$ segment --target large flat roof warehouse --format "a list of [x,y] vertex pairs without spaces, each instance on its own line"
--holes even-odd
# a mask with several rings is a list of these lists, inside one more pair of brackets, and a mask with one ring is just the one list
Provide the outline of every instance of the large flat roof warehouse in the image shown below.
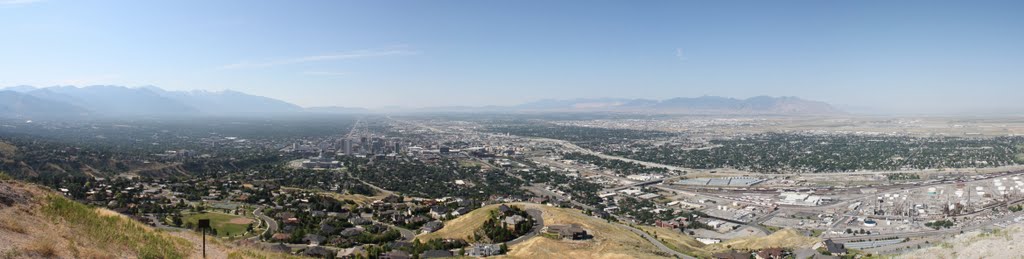
[[766,180],[762,178],[744,177],[728,177],[726,178],[697,178],[681,180],[676,182],[677,184],[684,185],[709,186],[722,186],[743,187],[747,187],[755,185],[765,181]]

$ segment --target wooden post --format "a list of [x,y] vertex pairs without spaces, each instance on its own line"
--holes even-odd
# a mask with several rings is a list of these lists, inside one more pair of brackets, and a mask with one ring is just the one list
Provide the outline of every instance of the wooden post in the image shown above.
[[203,258],[206,258],[206,245],[205,238],[206,230],[210,228],[210,220],[208,219],[199,219],[198,222],[198,227],[202,230],[203,248]]

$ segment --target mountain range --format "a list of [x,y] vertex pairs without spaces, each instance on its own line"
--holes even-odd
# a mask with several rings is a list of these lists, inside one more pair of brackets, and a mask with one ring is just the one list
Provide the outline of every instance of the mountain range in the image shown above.
[[712,96],[703,96],[692,98],[673,98],[663,100],[606,98],[596,99],[544,100],[514,106],[519,110],[556,111],[600,111],[623,112],[664,113],[673,114],[776,114],[780,115],[839,114],[844,112],[824,102],[804,100],[797,97],[781,97],[759,96],[746,99],[740,99]]
[[277,99],[228,90],[222,91],[169,91],[153,86],[133,87],[98,85],[85,87],[61,86],[39,88],[28,86],[17,86],[0,89],[0,117],[32,118],[37,117],[69,117],[186,116],[258,116],[296,114],[340,114],[386,112],[607,112],[675,114],[753,114],[778,115],[839,114],[843,112],[824,102],[804,100],[796,97],[777,97],[761,96],[743,99],[708,96],[692,98],[674,98],[662,100],[613,98],[557,100],[550,99],[510,106],[456,107],[438,107],[415,109],[400,109],[371,110],[348,107],[312,107],[306,108]]

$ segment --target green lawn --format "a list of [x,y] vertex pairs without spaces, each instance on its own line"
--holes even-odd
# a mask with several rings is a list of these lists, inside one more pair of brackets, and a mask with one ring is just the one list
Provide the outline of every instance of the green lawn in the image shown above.
[[196,225],[199,219],[210,219],[211,227],[217,230],[218,236],[225,237],[229,234],[234,235],[244,234],[249,224],[241,224],[231,223],[231,219],[247,219],[245,217],[214,212],[203,213],[195,214],[184,216],[183,220],[186,224],[191,223],[192,225]]

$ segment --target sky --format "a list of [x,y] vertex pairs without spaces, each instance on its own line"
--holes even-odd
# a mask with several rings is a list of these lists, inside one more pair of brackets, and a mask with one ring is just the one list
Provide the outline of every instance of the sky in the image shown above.
[[544,99],[600,98],[604,97],[661,99],[710,95],[741,98],[763,95],[792,96],[828,102],[843,109],[902,112],[1010,110],[1024,112],[1024,1],[616,1],[596,0],[574,1],[198,1],[0,0],[0,86],[104,85],[155,86],[170,90],[234,90],[281,99],[303,106],[410,107],[465,105],[508,105]]

